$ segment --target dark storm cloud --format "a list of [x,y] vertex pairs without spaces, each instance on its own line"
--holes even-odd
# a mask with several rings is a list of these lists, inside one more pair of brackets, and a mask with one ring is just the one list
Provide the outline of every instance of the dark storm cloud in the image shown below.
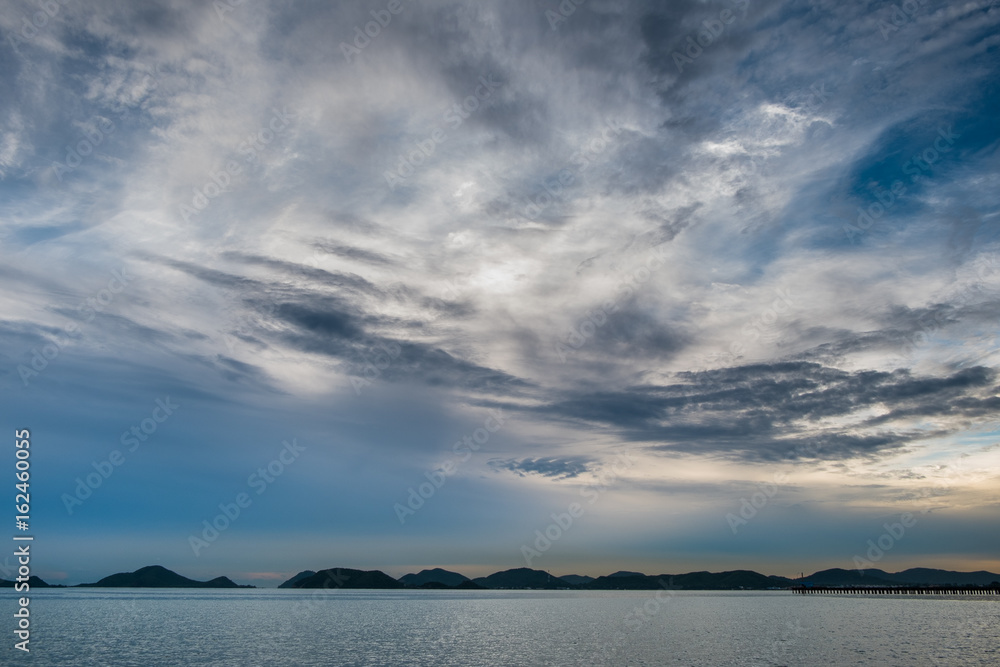
[[390,266],[397,264],[397,262],[380,253],[375,252],[356,247],[321,241],[313,243],[313,247],[324,252],[335,256],[342,257],[372,264]]
[[[351,293],[382,299],[391,298],[401,303],[412,304],[428,311],[434,319],[443,315],[461,317],[474,313],[473,304],[425,296],[418,289],[402,284],[391,284],[379,286],[358,275],[328,270],[292,262],[239,253],[223,253],[224,257],[247,264],[265,266],[289,275],[297,275],[308,279],[317,286],[329,287],[345,291],[338,298],[356,301]],[[275,298],[296,298],[308,301],[312,295],[321,296],[318,290],[292,288],[283,283],[273,283],[266,289]],[[380,255],[354,248],[341,247],[335,252],[324,246],[324,251],[373,263],[395,264]],[[383,324],[419,328],[424,325],[422,320],[404,321],[381,317],[366,316]],[[250,299],[257,302],[257,307],[274,311],[273,300]],[[359,302],[347,307],[359,309],[363,308]]]
[[[389,336],[375,332],[377,328],[409,328],[420,324],[368,312],[360,301],[276,283],[248,279],[229,273],[174,260],[160,259],[166,264],[207,282],[232,291],[261,317],[260,321],[248,322],[246,330],[232,332],[235,337],[262,346],[277,344],[306,352],[328,356],[343,364],[348,375],[362,377],[371,363],[369,357],[385,354],[387,350],[400,351],[379,375],[390,381],[408,381],[446,388],[451,387],[481,391],[520,391],[531,384],[505,371],[485,367],[460,358],[436,346]],[[233,258],[307,276],[333,287],[349,287],[349,291],[378,292],[371,284],[356,276],[337,274],[292,263],[234,254]],[[463,312],[463,305],[430,300],[430,306]],[[275,331],[271,325],[282,322],[291,328]]]
[[120,9],[124,10],[120,19],[123,25],[127,25],[131,29],[136,29],[146,32],[158,33],[162,36],[178,35],[191,28],[191,24],[194,19],[188,11],[183,11],[173,7],[171,2],[154,1],[133,5],[129,3],[120,5]]
[[[874,433],[858,433],[869,427],[888,423],[898,416],[916,421],[940,416],[977,417],[996,409],[996,371],[982,367],[969,368],[947,377],[921,377],[904,370],[889,372],[863,371],[849,372],[810,363],[786,362],[680,374],[681,384],[641,387],[615,391],[570,394],[566,399],[543,408],[544,412],[579,421],[606,424],[632,440],[663,443],[653,447],[667,452],[716,455],[747,460],[780,460],[815,456],[826,460],[883,453],[929,435],[941,436],[961,425],[924,433],[897,427]],[[821,420],[847,416],[861,409],[884,406],[889,414],[849,426],[823,426]]]
[[[482,76],[499,82],[500,86],[467,121],[499,132],[515,143],[548,142],[551,134],[551,120],[548,116],[548,101],[544,93],[531,91],[523,77],[512,64],[484,45],[482,30],[485,21],[498,14],[507,34],[518,35],[515,39],[524,40],[533,32],[526,18],[534,14],[525,3],[511,3],[503,7],[486,7],[470,3],[433,8],[406,25],[406,43],[412,48],[407,50],[428,59],[428,66],[434,67],[455,100],[460,101],[473,94]],[[515,95],[505,93],[504,88],[517,79],[522,80]],[[437,38],[431,43],[427,43],[426,36],[432,30]]]
[[879,318],[884,327],[868,331],[833,330],[823,327],[802,331],[802,341],[821,339],[827,341],[810,348],[801,354],[801,358],[833,362],[855,353],[879,351],[901,354],[910,353],[915,347],[926,344],[929,338],[944,329],[962,326],[989,324],[1000,318],[1000,301],[994,300],[991,294],[982,291],[975,285],[959,293],[954,303],[933,303],[919,307],[891,305]]
[[[665,127],[693,139],[716,132],[720,126],[720,113],[703,113],[710,108],[717,111],[720,98],[705,82],[716,75],[726,76],[731,85],[744,82],[738,67],[756,43],[765,39],[757,24],[771,11],[780,6],[779,2],[756,2],[749,0],[704,3],[688,1],[674,3],[651,3],[639,22],[641,36],[647,48],[645,63],[659,78],[660,94],[665,104],[671,107],[674,117],[665,122]],[[708,30],[715,33],[711,40],[704,38]]]
[[226,259],[231,259],[247,264],[264,266],[278,270],[285,273],[301,275],[319,283],[338,288],[345,288],[376,295],[381,293],[377,287],[367,280],[357,275],[330,271],[301,264],[254,255],[232,252],[227,252],[222,255]]
[[[688,76],[704,76],[710,68],[704,60],[704,48],[695,43],[695,48],[691,48],[686,38],[698,39],[699,20],[717,19],[720,9],[727,9],[731,12],[737,3],[706,3],[693,0],[682,0],[677,2],[663,3],[646,3],[646,12],[638,21],[641,38],[647,47],[646,62],[651,69],[672,79],[683,73],[684,68],[688,70]],[[692,54],[698,53],[696,64],[680,60],[680,68],[674,54],[685,55],[685,49],[691,49]],[[723,41],[732,41],[735,19],[727,24],[729,35],[723,36]],[[741,10],[736,16],[744,20],[747,14]],[[748,9],[750,3],[738,3],[743,9]],[[731,45],[726,50],[731,59]],[[709,46],[720,47],[716,42]]]
[[308,307],[298,304],[279,304],[275,310],[275,316],[319,336],[326,338],[349,339],[357,339],[362,335],[362,331],[351,315],[334,309],[321,309]]
[[577,477],[585,472],[589,472],[592,461],[586,458],[564,458],[550,457],[548,458],[526,458],[517,460],[513,459],[502,460],[496,459],[489,462],[490,466],[496,470],[502,470],[512,472],[522,477],[531,474],[554,479],[569,479]]
[[634,358],[672,358],[682,351],[691,341],[691,337],[684,331],[682,323],[667,326],[650,312],[647,306],[635,300],[631,300],[627,303],[623,304],[613,313],[609,314],[606,324],[596,329],[594,336],[594,348],[600,348],[602,354],[619,355],[628,355]]
[[[510,392],[513,396],[532,386],[532,383],[501,370],[485,367],[458,357],[437,347],[421,343],[408,342],[400,344],[401,350],[398,358],[386,373],[389,377],[406,380],[443,388],[454,388],[487,392]],[[363,365],[357,364],[358,374],[363,370]],[[391,341],[387,341],[378,345],[391,345]]]
[[346,364],[346,370],[350,375],[363,376],[374,358],[387,367],[380,369],[379,376],[391,381],[414,382],[446,388],[450,387],[483,391],[517,391],[529,386],[528,382],[500,370],[484,367],[456,356],[435,346],[420,342],[399,339],[374,332],[365,325],[387,324],[387,320],[375,316],[347,312],[336,307],[336,301],[331,301],[328,307],[321,306],[322,298],[312,298],[306,303],[279,303],[272,311],[275,319],[292,325],[293,329],[270,335],[262,329],[259,335],[266,339],[270,337],[296,349],[332,357]]
[[184,261],[147,255],[142,257],[172,267],[193,277],[221,288],[259,290],[266,285],[260,281],[236,274],[209,268]]

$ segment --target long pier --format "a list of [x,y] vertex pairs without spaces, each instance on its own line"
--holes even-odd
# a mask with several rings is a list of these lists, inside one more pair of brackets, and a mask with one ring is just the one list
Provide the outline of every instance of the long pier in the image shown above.
[[971,595],[975,596],[988,595],[1000,595],[1000,586],[977,586],[973,585],[961,586],[848,586],[844,587],[826,586],[806,586],[791,586],[792,591],[797,594],[867,595]]

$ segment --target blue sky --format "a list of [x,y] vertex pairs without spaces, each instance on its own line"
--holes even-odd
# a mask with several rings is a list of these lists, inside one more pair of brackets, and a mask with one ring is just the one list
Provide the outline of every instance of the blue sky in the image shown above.
[[[873,565],[891,571],[917,566],[1000,570],[1000,463],[997,324],[1000,307],[998,88],[1000,5],[994,2],[761,2],[342,2],[12,2],[0,10],[0,280],[0,362],[5,429],[31,428],[36,573],[53,582],[78,583],[156,563],[195,577],[274,585],[299,570],[338,566],[382,569],[396,576],[437,565],[475,575],[528,564],[557,574],[750,568],[777,575],[852,565],[905,512],[918,519]],[[550,529],[576,503],[572,525]]]

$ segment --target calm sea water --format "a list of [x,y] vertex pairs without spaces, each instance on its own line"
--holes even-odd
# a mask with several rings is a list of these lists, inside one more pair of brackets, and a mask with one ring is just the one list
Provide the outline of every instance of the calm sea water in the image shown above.
[[308,591],[267,589],[220,591],[126,589],[32,590],[32,649],[30,657],[4,646],[0,664],[51,665],[179,666],[328,665],[676,665],[717,667],[727,665],[822,665],[826,667],[857,665],[1000,665],[1000,599],[798,596],[783,592],[662,592],[657,592],[439,591]]

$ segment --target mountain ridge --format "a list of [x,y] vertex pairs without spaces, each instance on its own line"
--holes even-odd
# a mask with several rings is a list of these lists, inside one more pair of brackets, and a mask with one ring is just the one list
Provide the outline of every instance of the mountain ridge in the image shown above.
[[442,584],[446,587],[454,587],[471,580],[467,577],[459,573],[450,571],[440,568],[434,568],[432,569],[425,569],[416,574],[410,573],[398,578],[398,581],[408,586],[421,586],[432,583]]
[[75,587],[118,587],[141,588],[256,588],[250,585],[239,585],[223,575],[207,581],[198,581],[190,579],[159,565],[143,567],[133,572],[116,573],[103,578],[99,582],[79,584]]
[[[440,568],[432,568],[394,578],[379,570],[360,570],[349,568],[330,568],[318,571],[304,570],[284,581],[277,588],[432,588],[473,590],[481,588],[504,589],[635,590],[756,590],[789,588],[795,586],[865,587],[924,586],[987,586],[1000,581],[1000,574],[982,570],[966,572],[929,568],[911,568],[894,573],[875,568],[863,570],[832,568],[794,579],[775,575],[764,575],[752,570],[735,570],[719,572],[700,571],[681,574],[648,575],[640,572],[620,571],[594,578],[586,575],[555,576],[549,572],[522,567],[495,572],[487,576],[471,579],[460,573]],[[223,575],[207,581],[192,580],[157,564],[136,570],[107,576],[94,583],[80,583],[77,587],[193,588],[256,588],[251,585],[239,585]],[[27,584],[33,588],[65,588],[60,584],[50,584],[32,574]],[[17,582],[0,579],[0,588],[14,587]]]
[[403,583],[378,570],[367,571],[348,568],[328,568],[316,572],[312,575],[298,580],[292,584],[290,588],[305,589],[322,588],[329,589],[333,588],[354,589],[362,588],[367,589],[382,589],[405,588]]

